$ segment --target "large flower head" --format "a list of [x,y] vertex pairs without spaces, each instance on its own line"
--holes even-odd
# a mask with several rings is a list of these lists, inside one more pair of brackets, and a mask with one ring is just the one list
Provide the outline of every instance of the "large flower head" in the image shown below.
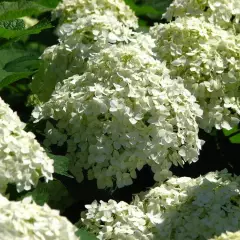
[[137,28],[138,26],[136,17],[134,13],[129,6],[125,4],[124,0],[63,0],[58,6],[53,13],[53,16],[60,18],[60,22],[71,22],[75,21],[80,18],[85,18],[92,14],[96,14],[100,16],[112,17],[112,16],[116,17],[119,22],[123,23],[126,27],[133,28]]
[[214,126],[218,129],[224,128],[229,129],[239,122],[240,104],[240,38],[229,32],[221,29],[212,24],[206,22],[194,17],[184,17],[168,24],[155,25],[151,30],[151,34],[156,40],[156,49],[159,59],[167,62],[167,66],[170,70],[173,77],[179,76],[183,78],[185,87],[193,94],[195,95],[201,107],[204,111],[203,117],[200,122],[200,127],[209,132]]
[[75,240],[79,239],[75,234],[77,228],[70,223],[66,218],[59,215],[59,211],[50,209],[47,205],[41,206],[36,205],[30,198],[26,198],[19,202],[8,201],[6,198],[0,195],[0,239],[3,240],[44,240]]
[[47,181],[52,179],[53,167],[53,161],[46,154],[44,150],[35,139],[35,136],[30,132],[24,131],[25,124],[21,122],[17,114],[13,112],[7,104],[0,98],[0,192],[4,193],[6,189],[8,183],[16,184],[17,189],[19,192],[25,190],[30,190],[31,187],[36,185],[40,177],[44,177]]
[[174,18],[188,16],[195,16],[205,20],[210,23],[215,24],[225,29],[230,29],[239,31],[240,8],[240,0],[174,0],[168,8],[166,12],[163,16],[165,18],[169,21]]
[[[150,190],[137,196],[131,204],[117,203],[111,200],[107,203],[101,202],[98,205],[95,201],[92,205],[86,205],[87,210],[82,216],[81,222],[100,239],[109,239],[113,240],[122,239],[136,240],[141,239],[151,240],[153,239],[164,240],[168,239],[175,240],[190,239],[188,240],[205,239],[209,239],[215,236],[219,236],[227,231],[232,232],[238,231],[240,227],[240,178],[229,174],[225,170],[220,172],[210,172],[205,176],[194,179],[187,177],[171,177],[168,181],[161,185],[157,185]],[[232,239],[230,238],[218,238],[221,239]]]
[[[88,170],[88,179],[97,178],[99,188],[111,187],[115,179],[119,188],[132,183],[132,178],[136,177],[136,169],[141,169],[144,164],[150,165],[155,175],[155,180],[160,181],[170,175],[169,169],[172,163],[181,165],[185,162],[193,162],[197,160],[202,141],[198,140],[198,128],[195,117],[201,117],[202,112],[189,91],[185,89],[180,79],[171,80],[164,64],[155,59],[136,45],[114,45],[91,56],[85,73],[81,76],[77,75],[63,81],[63,85],[59,84],[49,101],[35,108],[33,115],[37,121],[44,119],[50,119],[46,130],[47,138],[45,142],[49,145],[54,144],[62,145],[66,141],[68,146],[68,152],[73,160],[72,173],[81,181],[83,168]],[[51,123],[51,118],[58,122],[55,127]]]

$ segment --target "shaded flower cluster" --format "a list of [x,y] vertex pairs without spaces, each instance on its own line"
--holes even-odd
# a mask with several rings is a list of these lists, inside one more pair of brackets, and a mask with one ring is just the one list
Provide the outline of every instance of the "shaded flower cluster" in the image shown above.
[[25,190],[30,190],[32,186],[36,185],[40,177],[44,177],[46,181],[51,180],[53,171],[53,160],[49,158],[46,154],[44,150],[35,139],[35,136],[30,132],[24,131],[25,124],[20,120],[16,113],[14,113],[6,103],[0,98],[0,169],[0,192],[4,193],[6,189],[8,183],[16,184],[17,189],[19,192]]
[[[131,204],[120,202],[118,203],[112,200],[107,203],[101,202],[100,203],[94,202],[90,205],[86,206],[87,210],[82,216],[82,223],[100,239],[128,239],[134,240],[142,239],[146,240],[151,239],[166,240],[164,239],[178,240],[187,239],[191,240],[200,239],[209,239],[215,236],[219,236],[227,231],[232,232],[236,232],[240,227],[240,191],[239,193],[240,178],[232,175],[224,170],[220,172],[211,172],[204,176],[193,179],[186,177],[171,177],[168,181],[161,185],[157,185],[149,191],[136,196]],[[218,239],[232,239],[225,237],[229,236],[224,234]],[[233,234],[228,233],[230,237]]]
[[[32,115],[38,121],[45,118],[50,120],[45,131],[46,135],[45,145],[57,144],[61,146],[66,142],[68,146],[68,154],[72,161],[71,171],[76,177],[78,181],[83,181],[82,169],[88,170],[88,179],[97,178],[98,188],[112,187],[114,180],[120,188],[132,184],[132,178],[136,178],[136,169],[140,170],[145,164],[150,165],[154,173],[154,179],[159,182],[172,175],[169,169],[172,164],[178,164],[182,165],[186,162],[193,162],[197,161],[201,143],[198,137],[198,126],[195,119],[201,116],[202,112],[196,103],[196,99],[184,87],[180,78],[174,80],[170,78],[169,72],[164,63],[161,63],[145,51],[141,50],[137,44],[115,45],[104,49],[89,58],[86,70],[83,75],[75,75],[63,81],[63,83],[58,85],[49,101],[36,107]],[[51,118],[57,121],[56,127],[51,124]]]
[[20,202],[9,201],[4,197],[0,195],[0,239],[3,240],[45,240],[80,240],[75,234],[77,228],[70,223],[66,218],[59,215],[59,211],[50,209],[48,205],[40,206],[35,204],[30,198],[26,198]]
[[209,132],[214,127],[218,129],[226,128],[230,129],[239,122],[240,104],[240,38],[232,33],[218,27],[199,18],[193,17],[181,17],[168,24],[162,24],[156,25],[150,29],[151,34],[156,40],[156,51],[160,60],[167,62],[167,66],[170,70],[173,77],[181,76],[183,78],[185,87],[193,94],[195,95],[200,105],[204,112],[203,117],[199,122],[200,127]]

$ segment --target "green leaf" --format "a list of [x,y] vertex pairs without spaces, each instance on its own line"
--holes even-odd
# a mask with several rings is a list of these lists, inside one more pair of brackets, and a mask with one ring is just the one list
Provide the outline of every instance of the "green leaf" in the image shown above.
[[236,144],[240,144],[240,130],[238,126],[235,127],[230,130],[223,129],[223,132],[226,137],[229,137],[230,142]]
[[[1,49],[0,52],[0,57],[1,55],[0,62],[0,88],[4,87],[16,81],[21,79],[26,78],[33,74],[33,71],[26,71],[26,69],[21,72],[14,72],[6,71],[6,66],[12,66],[7,64],[10,63],[17,59],[28,56],[31,54],[25,50],[13,48],[7,48],[5,49]],[[10,70],[9,67],[7,67],[8,69],[9,70]],[[31,55],[32,57],[32,52]]]
[[21,73],[15,73],[10,75],[6,77],[0,81],[0,89],[13,83],[19,80],[30,77],[33,74],[30,72],[23,72]]
[[48,156],[54,160],[54,172],[58,174],[72,178],[74,177],[68,173],[69,165],[69,159],[67,157],[63,156],[55,155],[48,153]]
[[41,60],[40,61],[36,55],[32,55],[34,56],[25,56],[21,57],[9,62],[5,65],[3,69],[8,72],[33,72],[37,69],[39,68]]
[[21,30],[25,29],[25,24],[23,20],[21,19],[15,19],[13,20],[4,20],[0,21],[0,28],[2,28],[14,30]]
[[46,203],[52,208],[57,209],[63,211],[71,205],[74,201],[74,199],[70,196],[68,191],[64,185],[59,181],[58,180],[54,180],[47,183],[39,182],[35,189],[31,192],[29,192],[25,195],[22,197],[32,196],[33,199],[37,204],[42,206]]
[[37,34],[41,32],[41,31],[45,29],[52,28],[52,25],[47,21],[42,21],[32,27],[31,27],[27,29],[19,30],[5,29],[7,28],[0,27],[0,37],[3,38],[9,39],[14,38],[21,38],[21,37],[33,34]]
[[82,229],[79,229],[76,233],[77,236],[80,237],[81,240],[97,240],[97,238],[95,236],[84,229],[80,228]]
[[48,7],[38,4],[36,2],[24,0],[20,0],[18,1],[12,1],[10,2],[4,1],[0,3],[0,20],[7,20],[19,18],[25,16],[30,16],[34,14],[39,14],[47,11],[51,11],[52,9]]

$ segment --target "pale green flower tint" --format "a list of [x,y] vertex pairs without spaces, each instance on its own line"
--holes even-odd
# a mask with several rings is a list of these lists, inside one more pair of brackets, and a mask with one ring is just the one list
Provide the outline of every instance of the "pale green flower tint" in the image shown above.
[[0,239],[3,240],[80,240],[75,234],[77,228],[70,223],[66,218],[59,215],[59,211],[50,209],[47,205],[41,206],[35,204],[30,198],[26,198],[19,202],[8,201],[6,198],[0,195]]
[[230,232],[226,231],[228,232],[224,233],[217,237],[210,239],[213,240],[239,240],[240,238],[240,231],[234,232]]
[[154,41],[148,34],[136,33],[126,27],[113,16],[100,16],[95,14],[87,16],[86,18],[80,18],[74,22],[69,24],[63,24],[58,30],[58,34],[60,38],[60,44],[47,48],[41,57],[43,62],[39,70],[33,79],[31,86],[33,93],[37,94],[40,100],[44,102],[49,99],[55,87],[56,83],[61,81],[75,74],[82,74],[85,70],[88,58],[91,54],[99,51],[113,44],[124,43],[135,43],[140,44],[141,48],[151,53],[152,49],[154,46]]
[[174,18],[178,17],[193,16],[199,17],[206,20],[208,22],[220,26],[221,28],[228,29],[239,32],[240,6],[240,0],[174,0],[168,8],[166,12],[163,17],[170,21]]
[[202,112],[189,91],[185,89],[180,79],[171,80],[165,65],[152,57],[138,46],[139,45],[114,45],[92,55],[89,59],[86,71],[82,76],[75,75],[63,81],[63,85],[59,84],[48,102],[35,108],[33,115],[37,122],[43,119],[53,119],[57,121],[56,127],[47,123],[45,145],[57,144],[61,147],[64,138],[68,148],[68,154],[72,161],[71,170],[79,182],[83,180],[82,169],[87,170],[89,179],[97,179],[99,188],[112,187],[114,181],[120,187],[132,184],[132,179],[136,178],[136,169],[140,170],[145,164],[150,165],[154,173],[154,180],[159,181],[164,180],[171,175],[169,169],[172,164],[181,165],[197,161],[202,142],[198,139],[198,126],[195,119],[201,116]]
[[95,14],[101,16],[112,17],[112,16],[116,17],[118,21],[122,23],[127,27],[136,29],[138,26],[137,19],[134,13],[129,6],[125,4],[124,0],[63,0],[54,11],[53,14],[54,17],[60,18],[60,22],[64,23],[66,22],[71,23],[75,21],[80,18],[85,18],[90,15]]
[[168,24],[162,24],[156,25],[150,29],[151,34],[156,40],[156,51],[160,60],[167,62],[167,66],[170,70],[173,77],[181,76],[183,78],[185,87],[193,94],[195,95],[200,105],[204,112],[203,118],[199,120],[200,127],[207,131],[211,131],[213,127],[219,129],[223,128],[230,129],[239,122],[240,106],[240,102],[239,98],[240,94],[240,38],[230,32],[219,28],[214,25],[194,17],[185,17],[183,18],[177,18],[177,20]]
[[[187,177],[173,177],[161,185],[157,185],[150,190],[135,197],[131,204],[121,202],[117,203],[111,199],[106,203],[101,201],[99,205],[96,201],[90,205],[86,205],[87,211],[82,214],[81,222],[84,225],[101,240],[115,240],[122,239],[137,240],[141,239],[148,240],[181,240],[186,239],[190,240],[203,239],[209,239],[215,236],[219,236],[227,231],[232,232],[237,232],[240,228],[240,194],[239,190],[240,184],[240,177],[233,176],[225,171],[219,172],[210,172],[205,176],[201,176],[195,179]],[[231,238],[232,234],[228,233],[229,238],[224,235],[222,239],[236,239],[238,238]]]
[[44,177],[46,181],[52,180],[53,166],[53,160],[49,158],[46,154],[44,150],[35,139],[35,136],[30,132],[24,131],[25,124],[21,122],[17,114],[13,112],[7,104],[0,98],[0,168],[0,193],[4,193],[6,189],[8,183],[16,184],[17,191],[30,190],[32,186],[36,185],[40,177]]

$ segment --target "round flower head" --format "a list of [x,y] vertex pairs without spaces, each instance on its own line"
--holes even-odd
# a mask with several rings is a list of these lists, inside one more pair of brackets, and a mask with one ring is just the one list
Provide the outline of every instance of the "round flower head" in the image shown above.
[[165,18],[169,21],[176,17],[193,16],[199,17],[205,20],[210,23],[215,24],[225,29],[231,29],[239,31],[240,8],[240,0],[174,0],[168,8],[166,12],[163,16]]
[[129,6],[125,4],[124,0],[63,0],[54,11],[53,14],[54,17],[60,18],[60,22],[71,22],[75,21],[80,18],[85,18],[92,14],[96,14],[100,16],[112,16],[116,17],[119,22],[123,23],[126,27],[133,28],[137,28],[138,26],[137,19],[134,13]]
[[31,86],[33,93],[37,94],[41,101],[45,101],[49,99],[55,87],[56,83],[76,74],[82,74],[85,70],[86,64],[89,57],[92,53],[95,53],[113,44],[124,43],[136,43],[140,45],[142,49],[152,53],[152,49],[154,46],[154,40],[147,34],[133,32],[132,30],[126,27],[113,16],[101,16],[92,14],[84,18],[80,18],[72,23],[63,24],[58,30],[58,34],[60,38],[60,43],[51,47],[46,49],[41,58],[42,58],[43,62],[40,69],[34,77]]
[[[227,231],[236,232],[240,227],[240,177],[232,176],[225,171],[220,172],[209,173],[205,176],[194,179],[187,177],[171,177],[168,181],[161,185],[157,185],[149,191],[136,196],[134,200],[131,204],[115,203],[111,200],[107,203],[101,202],[98,205],[95,201],[92,205],[86,205],[87,210],[82,216],[81,222],[100,239],[129,239],[133,240],[144,239],[164,240],[168,239],[175,240],[189,239],[187,240],[208,239],[218,236]],[[124,211],[120,210],[124,204]],[[222,238],[226,240],[232,238]]]
[[136,178],[136,169],[140,169],[146,164],[150,165],[155,175],[155,180],[160,181],[170,175],[169,169],[172,163],[181,165],[185,162],[193,162],[197,160],[201,143],[198,137],[198,127],[194,118],[201,116],[202,112],[189,91],[185,89],[180,79],[172,80],[168,74],[168,70],[165,65],[156,60],[136,45],[114,45],[91,56],[85,73],[81,76],[77,75],[65,80],[62,85],[59,84],[49,101],[35,108],[33,115],[37,121],[44,119],[53,119],[57,121],[55,128],[49,121],[46,130],[47,138],[45,142],[47,145],[56,144],[61,145],[67,141],[69,155],[73,160],[72,172],[80,182],[83,177],[81,172],[83,168],[88,170],[88,179],[97,178],[99,188],[111,187],[115,178],[118,187],[132,184],[132,178]]
[[6,189],[8,183],[16,184],[17,191],[30,190],[31,186],[36,185],[40,177],[44,177],[47,181],[52,179],[53,167],[53,161],[46,154],[43,149],[35,139],[35,137],[32,133],[24,131],[25,124],[21,122],[17,114],[13,112],[7,104],[0,98],[0,167],[0,193],[4,193]]
[[79,239],[75,234],[77,228],[70,223],[66,218],[59,215],[59,211],[50,209],[47,205],[41,206],[35,204],[30,198],[26,198],[22,201],[18,202],[9,201],[4,197],[0,195],[0,239],[3,240],[44,240],[75,240]]
[[223,128],[230,129],[239,122],[240,106],[240,102],[239,98],[240,94],[240,38],[232,34],[213,25],[194,17],[187,17],[183,18],[179,18],[175,21],[168,24],[155,25],[151,30],[151,34],[156,40],[156,51],[160,60],[165,60],[173,77],[179,76],[183,78],[185,87],[193,94],[195,95],[201,107],[204,111],[203,118],[199,120],[200,127],[210,132],[213,126],[219,129]]

